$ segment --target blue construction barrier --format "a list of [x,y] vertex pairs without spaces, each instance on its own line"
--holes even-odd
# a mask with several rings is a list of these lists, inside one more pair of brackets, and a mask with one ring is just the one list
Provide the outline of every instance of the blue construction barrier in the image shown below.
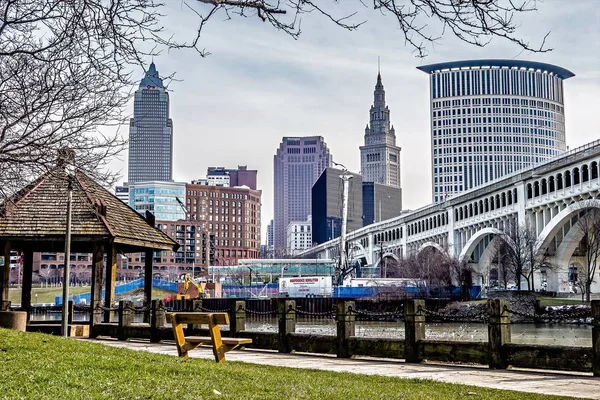
[[[144,279],[138,279],[124,284],[117,285],[115,288],[115,295],[119,295],[133,291],[144,287]],[[164,281],[157,279],[153,279],[152,284],[154,288],[159,288],[168,291],[177,292],[178,288],[177,282]],[[76,295],[69,296],[69,300],[73,300],[75,304],[89,304],[91,300],[91,293],[84,293]],[[55,296],[55,305],[62,305],[62,296]],[[103,288],[101,296],[104,297],[105,291]]]

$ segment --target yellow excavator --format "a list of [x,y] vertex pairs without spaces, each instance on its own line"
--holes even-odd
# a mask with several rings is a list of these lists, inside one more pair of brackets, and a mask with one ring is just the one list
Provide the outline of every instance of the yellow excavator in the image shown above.
[[190,288],[190,286],[194,286],[197,290],[197,295],[193,298],[205,298],[209,297],[208,293],[204,293],[202,286],[198,284],[186,273],[183,277],[183,293],[176,294],[176,299],[190,299],[192,298],[188,292]]

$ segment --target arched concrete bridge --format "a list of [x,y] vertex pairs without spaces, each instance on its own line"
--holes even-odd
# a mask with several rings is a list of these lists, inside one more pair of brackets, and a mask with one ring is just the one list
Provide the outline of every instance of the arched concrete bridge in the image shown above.
[[[582,264],[582,260],[572,255],[583,235],[575,220],[589,208],[600,208],[600,139],[531,168],[519,171],[448,199],[442,203],[432,204],[387,220],[347,233],[351,260],[359,260],[367,266],[374,267],[385,257],[400,258],[427,248],[432,247],[469,262],[476,272],[475,284],[486,284],[493,257],[494,239],[510,224],[528,225],[539,235],[535,251],[548,253],[548,261],[556,267],[545,276],[550,291],[568,291],[568,265],[573,264]],[[300,256],[314,258],[335,258],[339,252],[339,238],[304,251]],[[600,283],[596,283],[592,291],[600,291]],[[540,287],[540,276],[536,276],[536,287]]]

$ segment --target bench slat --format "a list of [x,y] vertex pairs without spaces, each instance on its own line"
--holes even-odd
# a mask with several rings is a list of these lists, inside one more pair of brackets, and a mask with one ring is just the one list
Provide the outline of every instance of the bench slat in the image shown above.
[[[224,344],[233,345],[248,344],[252,343],[252,339],[246,338],[230,338],[222,337],[222,341]],[[208,343],[212,341],[209,336],[205,337],[195,336],[186,336],[185,339],[186,342],[195,343]]]
[[[186,312],[177,312],[175,313],[167,313],[167,321],[171,323],[194,324],[209,324],[211,316],[215,319],[215,324],[225,325],[229,324],[229,318],[227,313],[208,313]],[[176,321],[172,320],[176,317]]]

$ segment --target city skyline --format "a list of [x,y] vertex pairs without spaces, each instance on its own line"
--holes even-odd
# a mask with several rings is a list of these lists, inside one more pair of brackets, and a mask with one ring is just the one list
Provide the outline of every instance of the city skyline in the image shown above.
[[[599,33],[594,27],[600,16],[600,11],[586,2],[573,2],[568,9],[556,2],[545,2],[537,13],[520,16],[522,36],[533,43],[542,39],[542,32],[553,31],[547,41],[554,51],[543,54],[521,53],[517,47],[497,40],[484,49],[470,46],[446,36],[423,62],[414,57],[395,32],[392,21],[373,19],[356,32],[345,32],[307,19],[303,24],[303,35],[297,42],[251,21],[217,24],[204,31],[202,40],[212,55],[200,60],[192,53],[172,52],[154,59],[166,76],[174,71],[181,80],[170,83],[172,117],[178,129],[174,139],[174,178],[179,181],[191,181],[209,166],[243,164],[258,170],[258,188],[263,190],[263,230],[271,218],[273,211],[273,175],[271,157],[282,136],[322,135],[335,158],[353,171],[360,170],[360,147],[365,121],[364,110],[372,104],[373,80],[377,72],[377,56],[382,55],[381,71],[388,96],[388,103],[394,114],[398,145],[403,148],[402,175],[405,209],[415,209],[431,202],[429,91],[428,77],[415,67],[431,63],[480,58],[514,58],[558,64],[577,74],[565,86],[566,144],[572,148],[597,139],[598,116],[593,111],[600,108]],[[181,18],[181,25],[193,20],[182,10],[175,9],[167,18]],[[111,164],[126,175],[126,166],[124,160]]]

